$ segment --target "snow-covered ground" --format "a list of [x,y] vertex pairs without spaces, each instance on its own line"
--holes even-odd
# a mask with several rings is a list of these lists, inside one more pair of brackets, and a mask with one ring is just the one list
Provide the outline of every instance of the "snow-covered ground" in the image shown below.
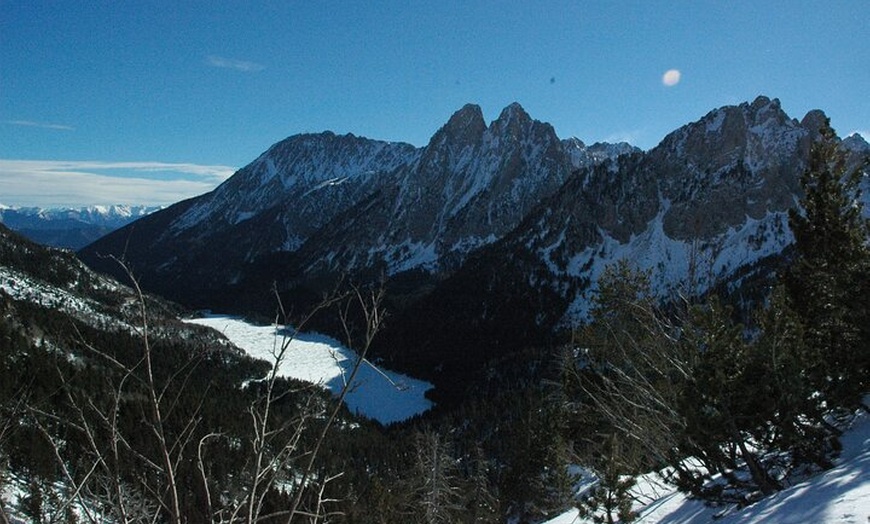
[[[362,366],[345,400],[346,404],[351,411],[386,424],[405,420],[429,409],[433,405],[423,394],[434,386],[429,383],[376,367],[367,361]],[[344,347],[337,341],[324,335],[301,333],[292,340],[279,367],[279,375],[322,385],[337,395],[341,390],[357,359],[357,353]],[[220,316],[209,316],[189,321],[211,327],[221,332],[234,344],[254,357],[275,363],[275,351],[280,348],[285,339],[283,335],[292,333],[273,326],[256,326],[236,317]]]
[[[726,507],[710,507],[697,500],[693,500],[658,481],[654,476],[638,479],[639,499],[644,502],[640,516],[636,522],[644,524],[698,524],[702,523],[733,524],[821,524],[825,523],[870,524],[870,417],[864,416],[857,420],[842,438],[843,451],[833,468],[744,509],[736,510]],[[543,524],[585,524],[589,521],[578,518],[576,511],[571,511]]]

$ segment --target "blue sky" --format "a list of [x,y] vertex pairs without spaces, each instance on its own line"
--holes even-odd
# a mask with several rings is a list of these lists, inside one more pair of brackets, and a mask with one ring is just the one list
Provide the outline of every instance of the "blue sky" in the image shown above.
[[[720,106],[750,101],[760,94],[779,98],[787,114],[800,120],[809,109],[824,109],[841,136],[870,130],[870,34],[868,1],[549,1],[261,2],[4,0],[0,2],[0,203],[8,205],[165,204],[205,192],[277,141],[296,133],[328,130],[421,145],[464,103],[478,103],[490,121],[509,103],[517,101],[535,118],[552,124],[561,138],[575,136],[587,142],[625,140],[645,149],[655,146],[666,134]],[[662,76],[669,70],[680,71],[679,81],[666,86]]]

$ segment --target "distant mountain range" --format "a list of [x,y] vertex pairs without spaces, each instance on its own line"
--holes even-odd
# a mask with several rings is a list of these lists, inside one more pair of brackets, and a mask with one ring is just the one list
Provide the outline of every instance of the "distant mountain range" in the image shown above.
[[[339,281],[387,283],[392,317],[381,339],[380,354],[395,365],[441,384],[513,350],[543,342],[558,328],[587,318],[591,289],[606,266],[624,258],[649,271],[660,293],[723,286],[736,293],[767,275],[792,240],[786,213],[799,199],[798,180],[825,115],[816,109],[797,121],[784,113],[778,100],[761,96],[752,102],[719,108],[669,134],[657,147],[645,152],[626,144],[585,144],[577,139],[561,140],[550,125],[534,120],[517,104],[511,104],[488,126],[478,106],[468,105],[457,111],[423,148],[331,133],[297,135],[277,143],[213,191],[151,214],[80,250],[83,261],[108,272],[103,254],[124,255],[145,288],[192,307],[206,307],[229,312],[271,312],[274,308],[273,286],[283,293],[285,303],[303,307]],[[855,134],[840,143],[855,164],[869,156],[870,145]]]
[[108,233],[161,208],[154,206],[128,206],[120,205],[67,208],[8,207],[0,204],[0,222],[30,239],[45,245],[75,250],[82,248]]

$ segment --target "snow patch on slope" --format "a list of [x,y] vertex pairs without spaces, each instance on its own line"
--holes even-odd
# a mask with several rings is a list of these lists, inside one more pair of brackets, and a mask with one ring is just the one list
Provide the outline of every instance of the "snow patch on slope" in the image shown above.
[[[664,201],[660,211],[642,234],[633,235],[627,243],[621,243],[604,231],[600,231],[603,241],[595,250],[587,249],[569,260],[567,272],[571,276],[588,278],[594,286],[571,302],[565,315],[565,322],[589,319],[591,303],[589,298],[595,289],[595,284],[607,268],[621,260],[627,260],[637,269],[650,272],[653,290],[659,296],[692,289],[707,289],[718,281],[722,281],[742,267],[780,252],[793,241],[786,212],[769,212],[760,219],[747,218],[739,227],[733,227],[713,239],[689,242],[672,239],[664,232],[663,219],[670,205]],[[553,271],[553,264],[549,257],[549,251],[545,249],[542,257]]]
[[[833,468],[741,510],[731,507],[712,507],[691,498],[663,482],[657,474],[641,475],[634,491],[639,504],[634,507],[641,514],[635,522],[644,524],[763,524],[842,523],[865,524],[870,522],[870,417],[864,416],[857,419],[842,438],[843,450]],[[587,524],[592,522],[579,517],[576,510],[572,510],[542,524]]]

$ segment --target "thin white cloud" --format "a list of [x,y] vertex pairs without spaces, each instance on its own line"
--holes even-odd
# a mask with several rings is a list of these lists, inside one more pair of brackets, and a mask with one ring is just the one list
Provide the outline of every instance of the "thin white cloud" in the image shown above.
[[214,67],[230,69],[246,72],[254,72],[264,70],[265,66],[259,63],[218,56],[219,55],[210,55],[205,58],[208,64]]
[[231,175],[236,169],[227,166],[153,162],[52,161],[0,159],[0,205],[49,207],[123,204],[134,205],[166,205],[210,191]]
[[40,122],[25,120],[5,120],[4,123],[6,124],[27,127],[31,127],[47,129],[58,130],[73,131],[75,128],[71,126],[61,124]]

